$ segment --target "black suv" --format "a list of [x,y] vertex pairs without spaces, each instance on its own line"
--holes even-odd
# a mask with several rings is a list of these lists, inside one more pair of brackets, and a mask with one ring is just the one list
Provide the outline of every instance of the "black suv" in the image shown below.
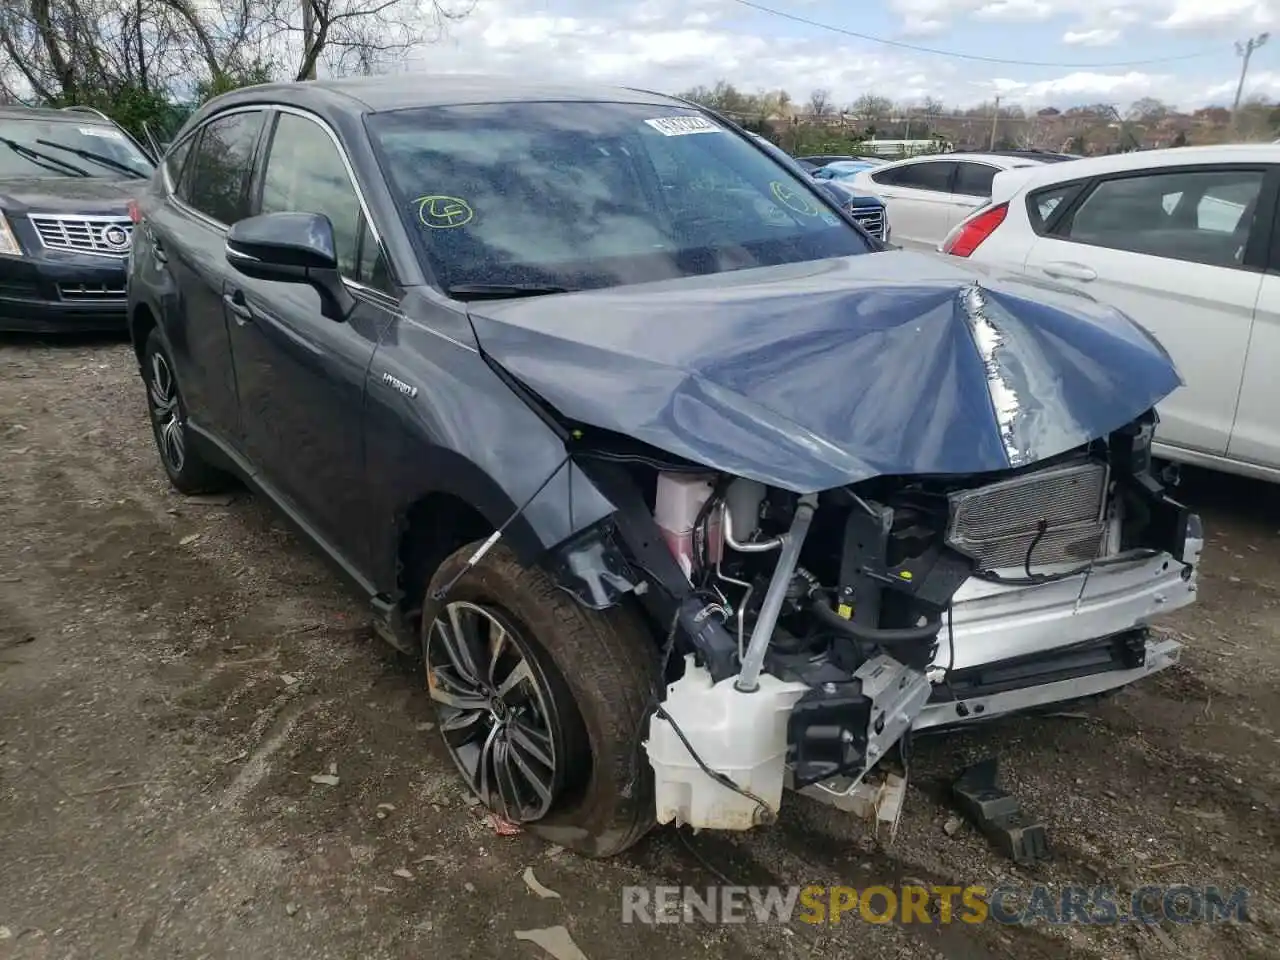
[[445,745],[470,787],[496,813],[584,853],[604,856],[633,844],[655,820],[742,830],[777,811],[786,763],[796,785],[858,781],[910,728],[991,716],[1118,686],[1170,662],[1170,647],[1148,647],[1144,618],[1192,600],[1199,530],[1149,473],[1153,405],[1180,382],[1163,349],[1117,312],[1048,284],[996,280],[935,256],[882,250],[813,179],[776,159],[746,132],[687,103],[639,90],[529,85],[495,78],[406,76],[259,86],[216,97],[187,121],[139,201],[129,285],[129,320],[161,463],[177,490],[209,491],[239,476],[282,509],[366,595],[385,639],[421,656]]
[[125,330],[126,262],[131,246],[132,225],[128,204],[140,184],[155,172],[152,160],[133,138],[102,114],[86,109],[59,110],[0,107],[0,330],[37,332]]

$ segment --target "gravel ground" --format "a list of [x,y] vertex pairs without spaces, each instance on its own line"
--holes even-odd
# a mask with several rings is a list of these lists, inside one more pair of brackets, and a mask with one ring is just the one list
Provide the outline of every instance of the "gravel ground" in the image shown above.
[[[1188,477],[1183,495],[1204,512],[1208,534],[1201,603],[1164,623],[1188,644],[1182,665],[1081,714],[1012,721],[917,743],[904,819],[893,843],[877,840],[861,822],[802,798],[790,798],[778,826],[740,837],[658,830],[629,853],[609,862],[586,862],[526,835],[498,836],[463,795],[414,671],[371,637],[365,609],[308,547],[247,492],[226,500],[188,501],[169,491],[153,449],[131,351],[121,342],[0,341],[0,958],[231,957],[269,958],[574,957],[545,951],[526,932],[561,926],[589,960],[665,955],[728,957],[1161,957],[1279,957],[1280,738],[1280,502],[1274,488],[1199,473]],[[1247,923],[1146,926],[775,924],[622,926],[621,887],[630,884],[900,883],[912,879],[930,883],[1212,884],[1252,889]],[[967,825],[951,835],[937,785],[967,761],[998,754],[1005,784],[1048,826],[1055,860],[1034,870],[1015,869]],[[559,898],[537,896],[521,878],[529,867]],[[337,774],[333,785],[312,782],[316,774]]]

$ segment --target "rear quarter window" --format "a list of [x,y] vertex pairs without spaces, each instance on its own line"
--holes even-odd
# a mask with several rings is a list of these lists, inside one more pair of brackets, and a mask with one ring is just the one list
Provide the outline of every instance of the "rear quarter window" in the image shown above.
[[1028,217],[1034,232],[1041,235],[1047,233],[1055,222],[1080,194],[1084,187],[1084,181],[1065,184],[1059,184],[1037,190],[1029,194],[1026,201]]

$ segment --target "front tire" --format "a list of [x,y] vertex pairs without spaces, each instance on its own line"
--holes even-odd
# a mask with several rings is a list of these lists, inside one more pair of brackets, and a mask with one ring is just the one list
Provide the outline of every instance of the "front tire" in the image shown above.
[[173,487],[186,496],[221,492],[230,484],[231,478],[204,460],[190,442],[190,432],[187,426],[187,409],[179,390],[172,358],[157,327],[148,334],[144,347],[142,374],[147,393],[147,404],[155,441],[162,465]]
[[441,604],[430,595],[456,575],[479,546],[476,542],[450,555],[431,578],[423,608],[422,645],[429,694],[436,703],[444,742],[468,786],[490,810],[548,840],[590,857],[607,857],[623,851],[641,839],[653,824],[653,772],[634,748],[637,728],[644,721],[657,672],[656,646],[642,621],[628,609],[589,611],[559,589],[544,571],[522,567],[505,546],[496,546],[457,584]]

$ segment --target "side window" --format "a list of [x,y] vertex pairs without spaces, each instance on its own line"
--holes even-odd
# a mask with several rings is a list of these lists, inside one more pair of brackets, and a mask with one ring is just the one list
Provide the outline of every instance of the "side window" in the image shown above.
[[261,111],[235,113],[215,119],[206,124],[200,135],[200,141],[187,166],[180,195],[188,204],[219,223],[229,225],[248,215],[246,187],[253,160],[253,151],[264,117]]
[[198,135],[193,135],[188,137],[170,151],[163,161],[164,167],[169,183],[173,185],[175,192],[181,181],[184,166],[191,152],[192,147],[196,141]]
[[1241,220],[1247,214],[1252,218],[1252,208],[1256,203],[1260,187],[1260,181],[1241,180],[1233,182],[1222,182],[1210,185],[1201,196],[1196,206],[1196,223],[1199,230],[1234,233],[1251,228],[1252,222],[1242,225]]
[[1217,266],[1234,266],[1241,262],[1253,222],[1264,175],[1261,170],[1226,169],[1214,171],[1172,171],[1119,178],[1101,182],[1057,232],[1068,239],[1114,249]]
[[966,161],[958,162],[958,168],[953,193],[962,195],[987,198],[991,197],[993,180],[998,168],[986,164]]
[[944,161],[923,161],[899,168],[897,177],[893,183],[898,186],[921,190],[946,193],[951,191],[951,175],[956,166],[956,162]]
[[263,180],[261,206],[261,213],[294,212],[322,214],[328,217],[333,228],[339,271],[348,278],[357,279],[359,275],[359,250],[362,219],[359,201],[340,153],[328,134],[317,122],[293,114],[281,113],[275,130]]
[[1050,220],[1057,211],[1070,205],[1085,185],[1079,182],[1065,185],[1056,185],[1030,194],[1027,199],[1027,206],[1029,218],[1032,228],[1038,234],[1043,235]]
[[191,191],[196,165],[195,158],[200,152],[199,145],[204,132],[201,128],[190,137],[191,148],[180,172],[180,176],[175,182],[175,195],[185,203],[191,206]]

